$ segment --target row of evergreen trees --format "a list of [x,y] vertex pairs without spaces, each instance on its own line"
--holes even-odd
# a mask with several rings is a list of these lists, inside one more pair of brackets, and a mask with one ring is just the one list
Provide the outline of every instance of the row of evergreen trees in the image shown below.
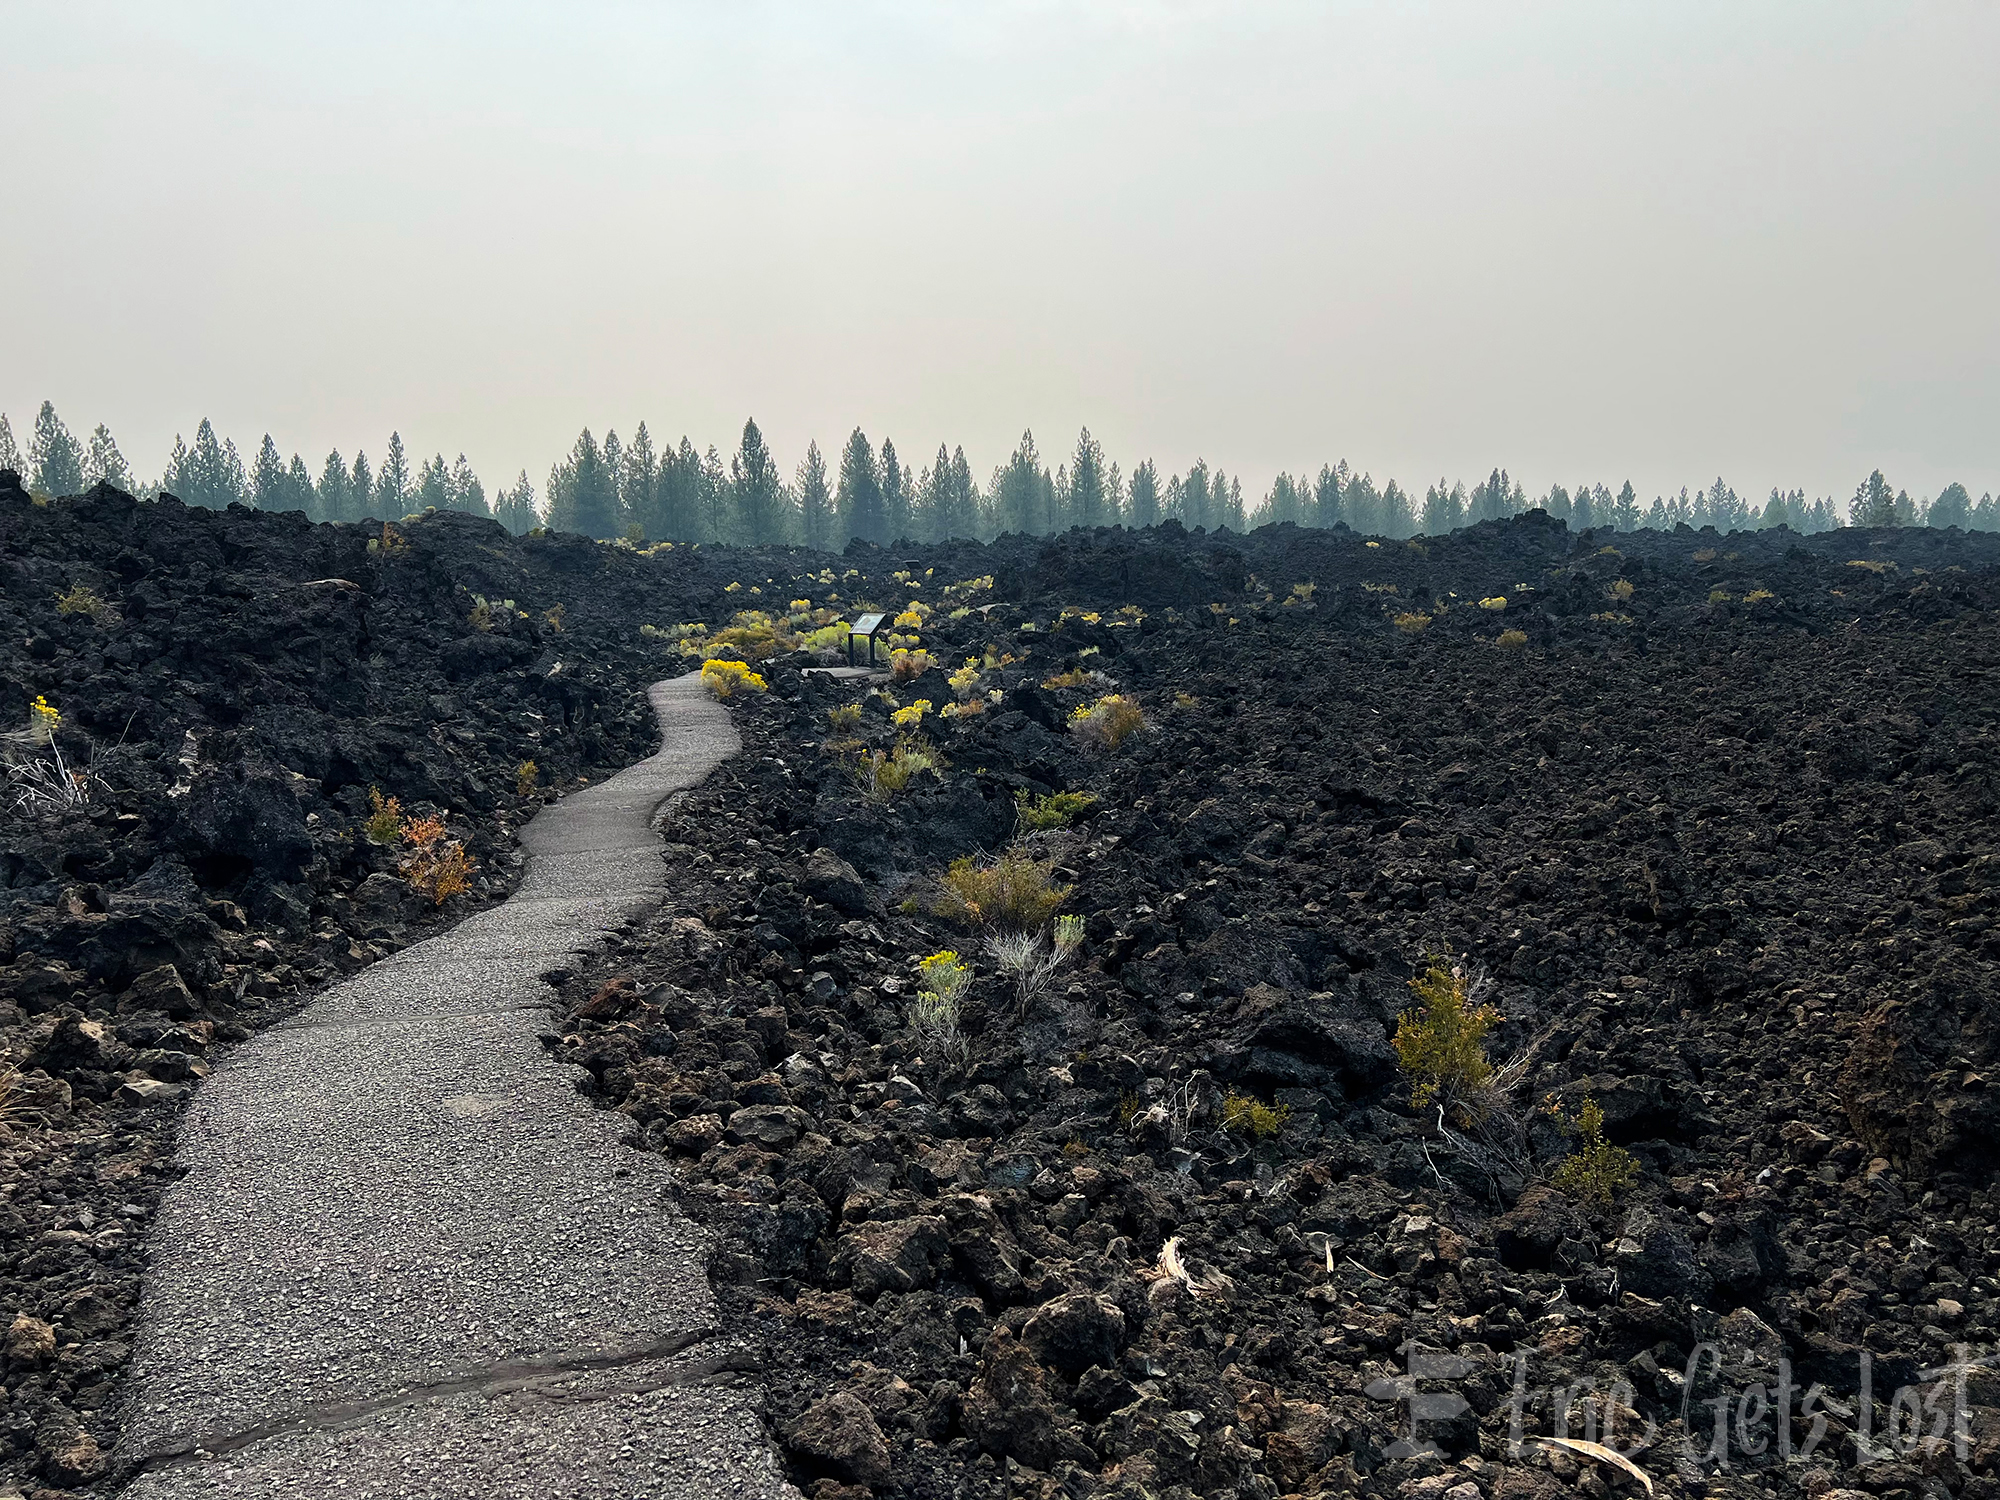
[[1472,487],[1439,481],[1419,501],[1392,480],[1382,487],[1342,461],[1311,476],[1280,473],[1258,505],[1246,509],[1241,480],[1201,463],[1163,480],[1150,458],[1125,475],[1086,428],[1052,474],[1029,432],[981,489],[961,448],[941,447],[921,469],[906,463],[886,438],[878,448],[857,428],[831,466],[815,442],[787,482],[753,420],[726,461],[713,446],[699,453],[688,439],[658,449],[643,421],[628,443],[608,429],[601,444],[587,428],[549,474],[543,499],[524,473],[490,495],[462,453],[449,464],[441,453],[413,465],[399,434],[392,434],[378,466],[359,450],[350,463],[335,449],[315,476],[301,455],[285,459],[267,433],[249,463],[203,419],[190,446],[179,438],[159,480],[139,482],[104,425],[79,442],[44,401],[24,458],[4,414],[0,414],[0,468],[14,468],[39,494],[74,494],[103,479],[146,497],[168,492],[187,503],[219,508],[237,502],[329,521],[394,518],[428,506],[494,517],[518,534],[539,526],[606,539],[711,541],[745,545],[789,543],[836,551],[852,536],[875,542],[1052,533],[1074,526],[1149,525],[1172,518],[1190,527],[1244,529],[1269,521],[1393,536],[1432,535],[1539,507],[1576,528],[1670,529],[1679,523],[1725,531],[1784,525],[1805,533],[1843,525],[1922,525],[2000,531],[2000,503],[1953,483],[1927,503],[1891,488],[1878,469],[1847,504],[1775,489],[1761,506],[1739,497],[1723,480],[1642,506],[1628,480],[1615,495],[1600,483],[1531,496],[1501,468]]

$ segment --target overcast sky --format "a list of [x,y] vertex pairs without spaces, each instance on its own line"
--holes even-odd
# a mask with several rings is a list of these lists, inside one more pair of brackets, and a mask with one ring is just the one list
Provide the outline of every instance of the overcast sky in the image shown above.
[[1127,470],[1147,455],[1172,472],[1203,456],[1261,495],[1272,474],[1341,459],[1412,488],[1505,466],[1530,487],[1631,478],[1644,497],[1722,476],[1749,496],[1778,484],[1846,497],[1873,466],[1913,492],[2000,488],[2000,6],[1983,3],[1648,4],[920,3],[147,5],[0,1],[0,405],[23,443],[45,397],[80,435],[103,420],[143,474],[206,414],[250,456],[264,431],[318,469],[328,447],[465,452],[490,485],[525,467],[537,486],[583,425],[728,448],[754,415],[788,474],[811,438],[832,453],[856,424],[921,466],[942,442],[964,445],[981,479],[1029,427],[1053,466],[1086,423]]

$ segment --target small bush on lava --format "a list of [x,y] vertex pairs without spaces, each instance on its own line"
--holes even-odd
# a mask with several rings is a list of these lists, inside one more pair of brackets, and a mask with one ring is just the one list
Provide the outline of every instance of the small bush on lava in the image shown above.
[[469,888],[469,878],[475,867],[459,840],[448,837],[448,829],[439,817],[404,820],[399,834],[406,849],[401,861],[402,874],[412,888],[438,906]]
[[383,846],[395,843],[400,838],[403,820],[399,799],[391,797],[385,799],[378,787],[371,786],[368,793],[371,812],[365,826],[366,834],[371,843]]
[[895,682],[908,682],[920,677],[936,663],[927,651],[921,649],[913,650],[898,649],[893,654],[890,667],[890,675]]
[[1562,1116],[1558,1105],[1550,1111],[1557,1114],[1565,1134],[1577,1142],[1577,1149],[1556,1166],[1551,1185],[1571,1197],[1606,1204],[1637,1178],[1638,1161],[1628,1152],[1608,1142],[1603,1135],[1603,1112],[1595,1099],[1587,1096],[1574,1119]]
[[57,611],[63,615],[84,615],[100,626],[116,626],[123,618],[116,606],[106,600],[87,584],[77,583],[56,598]]
[[1230,1092],[1222,1101],[1221,1122],[1225,1130],[1257,1139],[1264,1139],[1277,1135],[1289,1118],[1290,1106],[1267,1106],[1252,1096]]
[[1048,830],[1068,827],[1074,820],[1095,806],[1097,798],[1090,793],[1060,792],[1038,797],[1023,790],[1016,793],[1017,819],[1020,827],[1031,830]]
[[1403,1070],[1414,1080],[1412,1104],[1425,1109],[1435,1102],[1458,1103],[1483,1090],[1492,1079],[1492,1068],[1484,1053],[1484,1036],[1503,1017],[1495,1008],[1474,997],[1465,969],[1433,958],[1422,976],[1408,982],[1420,1005],[1400,1014],[1393,1043]]
[[1010,851],[985,864],[968,855],[953,861],[941,881],[941,892],[933,907],[935,915],[968,926],[1020,932],[1040,931],[1072,893],[1072,888],[1055,884],[1053,861],[1037,861],[1020,852]]
[[1071,731],[1086,743],[1107,750],[1116,750],[1129,735],[1148,726],[1142,706],[1135,700],[1120,693],[1099,698],[1095,704],[1078,707],[1071,716]]
[[701,682],[719,700],[728,700],[738,692],[762,693],[768,690],[766,681],[741,661],[716,658],[705,661],[701,670]]

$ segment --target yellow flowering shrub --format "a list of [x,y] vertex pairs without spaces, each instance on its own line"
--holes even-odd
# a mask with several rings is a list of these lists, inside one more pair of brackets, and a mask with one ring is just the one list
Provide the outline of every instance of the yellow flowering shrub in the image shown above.
[[702,683],[719,700],[727,700],[738,692],[761,693],[767,691],[767,682],[744,662],[726,659],[711,659],[704,662],[701,672]]

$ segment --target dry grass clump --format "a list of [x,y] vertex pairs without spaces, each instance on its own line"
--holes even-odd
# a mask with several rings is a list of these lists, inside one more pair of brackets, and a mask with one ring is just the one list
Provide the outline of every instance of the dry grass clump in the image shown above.
[[1071,731],[1086,743],[1105,750],[1116,750],[1129,735],[1148,726],[1143,709],[1137,700],[1121,694],[1110,694],[1089,705],[1080,705],[1072,714],[1070,723]]
[[1507,629],[1497,639],[1497,643],[1502,649],[1511,650],[1518,650],[1526,646],[1528,637],[1525,631],[1518,629]]
[[1398,629],[1407,634],[1418,634],[1425,630],[1431,622],[1432,618],[1431,614],[1420,612],[1403,612],[1393,616],[1393,623]]
[[1503,1018],[1497,1009],[1475,997],[1464,968],[1433,958],[1422,975],[1408,983],[1419,1005],[1400,1014],[1393,1042],[1401,1067],[1413,1080],[1412,1104],[1420,1110],[1438,1102],[1449,1106],[1482,1092],[1492,1080],[1492,1069],[1484,1050],[1484,1037]]
[[966,856],[953,861],[941,881],[941,890],[933,905],[934,914],[966,926],[1018,932],[1037,932],[1049,921],[1072,892],[1072,888],[1055,883],[1053,861],[1038,861],[1018,851],[1008,851],[988,863]]
[[98,625],[108,627],[121,623],[122,617],[118,609],[86,584],[79,582],[56,598],[57,611],[63,615],[83,615]]
[[516,795],[524,798],[532,796],[536,793],[540,769],[535,761],[529,759],[519,763],[516,768]]

